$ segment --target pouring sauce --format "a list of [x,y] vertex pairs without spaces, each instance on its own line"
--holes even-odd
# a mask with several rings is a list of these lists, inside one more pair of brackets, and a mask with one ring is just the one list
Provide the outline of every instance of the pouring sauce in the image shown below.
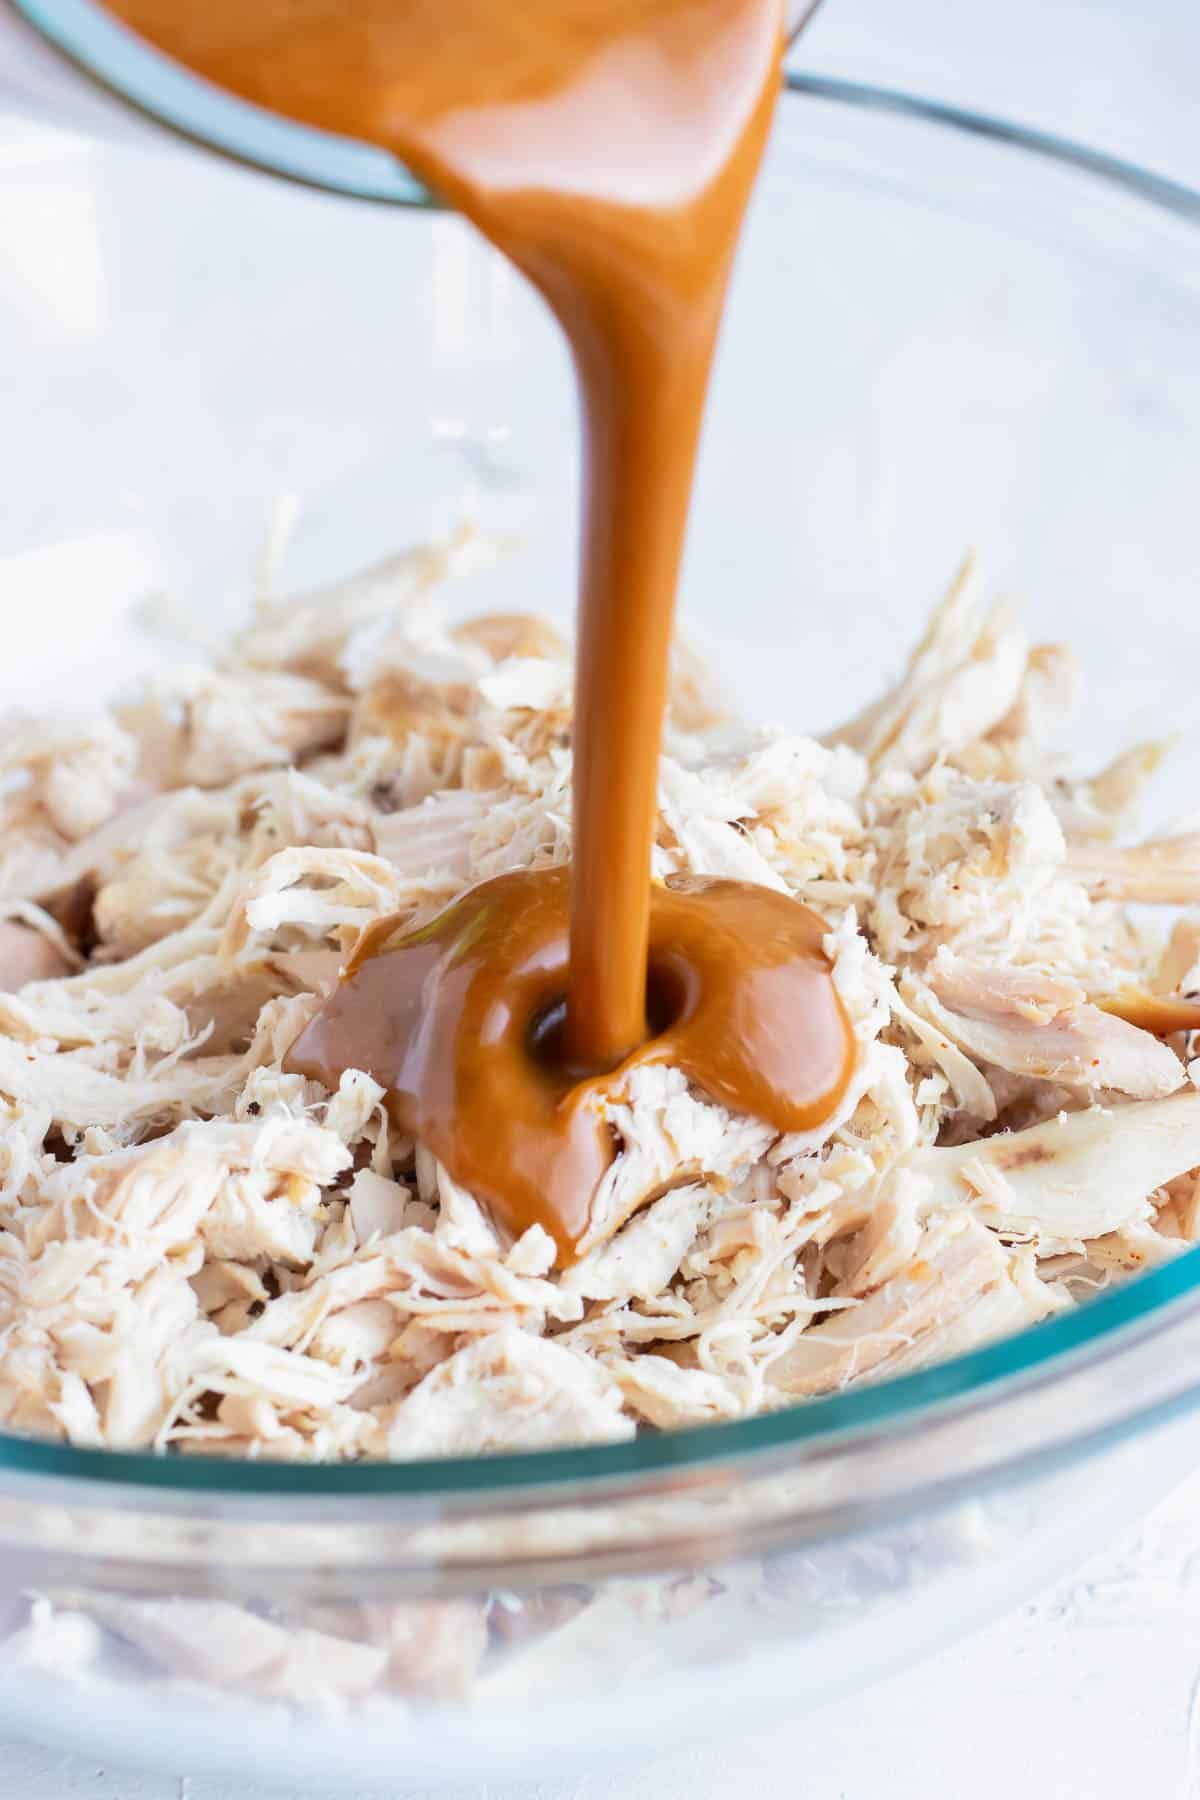
[[710,367],[741,222],[764,147],[779,84],[782,0],[356,0],[205,0],[109,0],[111,9],[142,35],[207,78],[269,109],[391,149],[432,189],[472,220],[545,296],[569,343],[580,383],[585,458],[574,726],[573,860],[568,871],[514,872],[471,891],[424,931],[405,934],[386,920],[366,934],[340,986],[294,1048],[290,1065],[333,1082],[346,1066],[368,1068],[386,1085],[394,1112],[515,1231],[542,1222],[567,1256],[585,1234],[590,1202],[615,1150],[595,1100],[637,1062],[672,1062],[712,1096],[785,1130],[810,1128],[831,1113],[850,1079],[854,1043],[821,948],[822,922],[792,898],[746,884],[703,881],[651,888],[657,773],[675,595]]
[[[418,1138],[514,1232],[540,1222],[567,1257],[587,1234],[591,1201],[615,1153],[602,1102],[616,1082],[574,1062],[565,1028],[568,967],[568,870],[556,868],[505,874],[472,888],[421,931],[384,919],[366,930],[338,987],[292,1050],[291,1066],[328,1082],[349,1066],[363,1068],[386,1088],[399,1129]],[[671,1064],[729,1108],[769,1119],[782,1130],[806,1131],[822,1121],[842,1097],[849,1075],[844,1018],[821,946],[826,927],[818,916],[786,894],[752,884],[700,877],[676,877],[649,892],[649,977],[643,992],[649,1030],[619,1068],[621,1078],[639,1065]]]

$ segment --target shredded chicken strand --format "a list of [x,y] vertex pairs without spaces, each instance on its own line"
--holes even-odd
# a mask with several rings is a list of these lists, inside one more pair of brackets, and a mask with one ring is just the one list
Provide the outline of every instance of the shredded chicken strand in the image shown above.
[[[856,1071],[840,1109],[820,1130],[790,1138],[719,1106],[672,1068],[638,1069],[606,1106],[620,1151],[595,1198],[581,1258],[564,1269],[540,1227],[512,1242],[425,1148],[397,1135],[377,1083],[351,1069],[332,1093],[282,1067],[365,925],[388,913],[423,922],[475,880],[570,857],[570,646],[543,620],[508,614],[451,626],[439,589],[487,551],[466,534],[295,601],[264,593],[246,630],[193,668],[111,709],[53,725],[13,716],[0,733],[0,1424],[80,1444],[303,1460],[459,1455],[588,1442],[742,1416],[931,1362],[1074,1305],[1101,1285],[1181,1252],[1200,1232],[1200,839],[1183,829],[1130,844],[1116,836],[1168,746],[1142,743],[1078,780],[1050,741],[1075,686],[1068,650],[1029,643],[1012,607],[988,604],[967,564],[892,691],[826,740],[739,725],[691,652],[679,650],[661,773],[655,878],[691,871],[764,883],[816,907],[856,1043]],[[336,1664],[347,1695],[420,1661],[425,1692],[454,1685],[445,1643],[483,1654],[479,1619],[386,1608]],[[296,1698],[319,1686],[331,1633],[238,1616],[244,1679],[263,1693]],[[208,1631],[186,1604],[127,1601],[98,1622],[183,1676],[213,1677]],[[61,1642],[84,1654],[90,1624],[60,1595]],[[1126,904],[1195,907],[1157,935]],[[44,1655],[52,1618],[34,1611],[28,1654]]]

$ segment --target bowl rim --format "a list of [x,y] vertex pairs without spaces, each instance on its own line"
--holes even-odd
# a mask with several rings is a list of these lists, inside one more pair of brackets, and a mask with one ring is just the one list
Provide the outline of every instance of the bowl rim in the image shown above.
[[[394,157],[375,146],[285,118],[228,93],[158,51],[93,0],[9,0],[13,7],[52,49],[128,108],[184,139],[234,161],[296,183],[368,202],[440,210],[442,204]],[[1080,141],[936,98],[884,86],[807,73],[784,64],[785,90],[866,110],[902,114],[1003,143],[1085,171],[1191,220],[1200,219],[1200,190]]]
[[[746,1419],[638,1436],[621,1443],[478,1456],[316,1465],[71,1446],[0,1432],[0,1472],[197,1495],[415,1499],[473,1496],[512,1505],[514,1496],[648,1478],[794,1452],[799,1457],[914,1427],[971,1404],[993,1404],[1011,1389],[1048,1381],[1118,1350],[1173,1308],[1175,1315],[1200,1311],[1200,1246],[1078,1308],[932,1367]],[[222,93],[146,46],[89,0],[13,0],[16,9],[55,47],[124,102],[180,135],[246,165],[352,199],[427,209],[438,205],[391,156],[368,146],[288,122]],[[1152,207],[1200,224],[1200,190],[1079,142],[956,105],[883,87],[784,70],[787,92],[870,112],[895,114],[1025,151],[1129,192]],[[1200,1371],[1180,1403],[1200,1404]]]
[[[798,1457],[875,1443],[956,1413],[984,1408],[1113,1356],[1149,1332],[1200,1312],[1200,1250],[1199,1246],[1079,1307],[931,1367],[739,1420],[641,1435],[618,1443],[394,1462],[380,1460],[322,1464],[74,1446],[0,1431],[0,1472],[185,1495],[393,1500],[492,1499],[509,1509],[522,1496],[541,1501],[571,1490],[572,1500],[613,1485],[737,1464],[774,1464],[789,1451]],[[1063,1436],[1060,1449],[1118,1440],[1128,1431],[1200,1406],[1200,1371],[1162,1406],[1150,1405],[1140,1419],[1116,1418],[1098,1433],[1091,1423]],[[1045,1450],[1017,1459],[1041,1468]]]

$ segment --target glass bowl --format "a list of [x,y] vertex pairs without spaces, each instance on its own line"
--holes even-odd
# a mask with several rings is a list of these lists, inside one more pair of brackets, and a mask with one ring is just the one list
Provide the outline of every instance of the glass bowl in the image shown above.
[[[0,1438],[0,1728],[189,1773],[344,1786],[492,1781],[729,1730],[858,1687],[1036,1590],[1171,1483],[1200,1453],[1200,1250],[1073,1313],[939,1367],[762,1418],[600,1448],[399,1466],[311,1467],[113,1454]],[[818,730],[857,708],[894,669],[967,542],[978,544],[990,582],[1022,596],[1037,636],[1071,640],[1090,681],[1078,744],[1085,759],[1168,724],[1186,739],[1159,805],[1184,810],[1195,753],[1194,456],[1200,436],[1200,199],[1186,190],[1020,130],[898,96],[796,80],[785,97],[741,258],[710,411],[681,609],[750,711]],[[6,646],[0,697],[56,707],[96,697],[149,659],[142,602],[166,589],[201,634],[249,593],[266,526],[282,495],[302,500],[282,579],[305,588],[473,518],[505,540],[504,556],[460,582],[455,605],[570,609],[576,500],[574,405],[566,357],[533,298],[457,220],[414,206],[369,204],[280,182],[170,139],[114,136],[10,103],[0,120],[0,391],[21,430],[0,520]]]

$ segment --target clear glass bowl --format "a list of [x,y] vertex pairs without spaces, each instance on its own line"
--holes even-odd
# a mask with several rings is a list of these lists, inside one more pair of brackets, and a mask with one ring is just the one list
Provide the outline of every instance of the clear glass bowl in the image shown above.
[[[180,1770],[340,1786],[490,1780],[731,1728],[866,1682],[1035,1589],[1168,1484],[1200,1449],[1190,1414],[1200,1396],[1200,1250],[1072,1314],[938,1368],[756,1420],[574,1452],[330,1469],[109,1454],[0,1438],[0,1729]],[[785,98],[741,260],[710,413],[681,610],[753,710],[819,730],[859,704],[888,676],[968,540],[998,588],[1019,591],[1039,636],[1071,639],[1091,683],[1079,743],[1087,758],[1168,723],[1186,739],[1162,808],[1186,808],[1195,754],[1194,467],[1200,428],[1200,199],[1183,189],[1017,130],[896,96],[802,84]],[[511,553],[459,589],[456,605],[570,605],[576,496],[574,409],[566,358],[534,300],[453,218],[290,186],[170,140],[111,137],[9,108],[0,118],[0,391],[21,431],[0,521],[7,640],[0,695],[53,705],[96,695],[147,657],[139,603],[166,584],[202,629],[247,592],[269,512],[282,493],[305,502],[283,574],[306,587],[472,516],[511,539]]]

